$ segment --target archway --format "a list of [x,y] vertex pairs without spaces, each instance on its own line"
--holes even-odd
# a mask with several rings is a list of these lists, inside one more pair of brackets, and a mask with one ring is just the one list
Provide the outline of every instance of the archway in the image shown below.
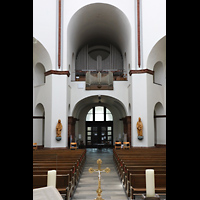
[[45,111],[44,106],[40,103],[38,103],[36,107],[35,106],[33,121],[33,141],[37,143],[40,146],[44,146],[44,142],[45,126]]
[[151,70],[153,70],[154,67],[157,62],[160,61],[162,64],[164,68],[164,72],[165,74],[166,60],[166,36],[165,36],[159,40],[153,47],[150,52],[148,56],[147,63],[147,68]]
[[[103,58],[108,52],[113,51],[114,53],[118,52],[123,57],[122,60],[122,69],[124,74],[127,74],[127,67],[128,63],[132,63],[131,48],[132,41],[131,38],[131,27],[128,19],[124,13],[118,8],[114,6],[109,4],[99,3],[94,3],[85,6],[78,10],[72,17],[68,25],[67,36],[68,34],[67,43],[68,47],[67,56],[69,63],[71,67],[72,80],[75,79],[75,66],[73,62],[73,54],[76,59],[81,50],[83,51],[82,55],[86,55],[91,51],[95,50],[95,58],[97,53],[101,53]],[[83,66],[83,63],[87,63],[88,57],[85,56],[83,59],[81,56],[82,63],[81,63],[84,69],[88,69],[92,66]],[[124,63],[123,60],[127,60]],[[111,59],[108,61],[111,62]],[[118,58],[121,56],[117,56]]]
[[109,147],[113,145],[113,116],[111,112],[107,107],[97,105],[99,106],[92,107],[88,112],[86,116],[86,133],[85,135],[86,147],[97,147],[101,146],[105,147]]
[[[105,130],[105,134],[107,135],[104,135],[109,144],[112,145],[114,144],[116,140],[124,141],[123,140],[125,130],[128,130],[126,126],[125,120],[127,117],[127,112],[122,102],[117,99],[110,96],[102,95],[95,95],[93,96],[87,97],[79,101],[74,108],[72,113],[74,121],[77,121],[74,125],[74,130],[75,140],[79,139],[83,140],[84,144],[86,144],[86,138],[90,133],[87,136],[87,131],[90,132],[90,130],[86,128],[89,127],[95,127],[97,124],[99,128],[98,131],[103,128],[100,127],[106,127]],[[98,114],[95,109],[97,107],[102,110],[103,115],[101,115],[101,120],[99,117],[98,121],[95,121],[95,114]],[[128,140],[131,141],[130,138],[131,133],[130,133],[125,132],[128,134]],[[89,119],[88,113],[91,113],[91,121],[87,120],[88,119]],[[112,137],[108,137],[111,131]],[[106,118],[108,117],[109,114],[111,118]],[[91,126],[87,125],[90,124]],[[100,122],[105,122],[103,123]]]
[[160,144],[166,144],[166,115],[164,114],[164,110],[163,105],[159,102],[157,102],[154,108],[154,137],[155,145]]
[[34,79],[35,77],[34,81],[35,79],[34,84],[34,86],[39,86],[45,84],[45,77],[44,72],[45,74],[45,68],[43,64],[38,62],[35,66],[34,69]]
[[154,66],[153,70],[154,72],[153,79],[153,83],[157,84],[162,86],[164,83],[164,70],[162,62],[158,61]]
[[46,72],[47,71],[52,69],[52,63],[49,53],[45,47],[40,43],[41,42],[37,40],[37,39],[33,37],[33,67],[35,67],[38,63],[42,64]]

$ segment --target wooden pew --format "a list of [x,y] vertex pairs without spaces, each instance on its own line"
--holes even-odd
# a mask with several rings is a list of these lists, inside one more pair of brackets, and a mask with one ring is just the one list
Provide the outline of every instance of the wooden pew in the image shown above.
[[[66,196],[66,200],[70,200],[69,185],[69,174],[64,174],[66,175],[56,175],[56,187],[60,193],[61,194],[67,195]],[[46,187],[47,185],[47,175],[33,175],[33,189],[42,187]]]
[[[154,172],[157,173],[162,174],[166,174],[166,166],[125,166],[124,170],[123,179],[123,181],[122,179],[125,189],[125,190],[129,191],[130,188],[127,189],[128,182],[130,182],[130,173],[135,174],[144,174],[146,169],[154,169]],[[128,191],[127,194],[129,193]]]
[[72,181],[72,186],[76,186],[81,174],[79,168],[76,168],[76,165],[72,165],[75,163],[69,164],[58,163],[55,165],[50,163],[46,164],[48,163],[40,163],[40,165],[34,165],[33,167],[33,171],[44,170],[48,171],[49,170],[71,170],[72,172],[72,176],[70,176],[71,180],[69,181]]
[[[140,176],[144,176],[145,179],[145,169],[154,169],[156,177],[158,175],[165,175],[166,177],[166,148],[147,148],[133,147],[135,148],[130,148],[129,151],[122,149],[119,151],[115,149],[113,149],[113,159],[117,169],[119,176],[120,177],[126,192],[129,197],[130,195],[131,178],[130,175],[138,177],[140,182]],[[165,184],[165,191],[166,189],[166,182]],[[137,190],[132,190],[134,191],[133,193]],[[146,186],[145,184],[144,189]],[[161,186],[156,186],[159,187]]]
[[133,161],[129,160],[131,161],[121,162],[120,163],[117,167],[119,175],[122,181],[122,178],[125,172],[124,169],[126,165],[129,166],[153,166],[151,165],[156,166],[166,166],[166,159],[165,161],[159,160],[147,160]]
[[[130,174],[130,199],[135,199],[135,195],[144,194],[146,193],[146,179],[145,174]],[[155,193],[159,194],[161,193],[166,194],[166,174],[155,174]]]
[[[68,199],[72,196],[72,195],[80,177],[81,172],[82,172],[86,157],[86,150],[84,149],[79,150],[79,149],[73,152],[68,149],[41,149],[43,150],[34,151],[33,154],[33,186],[37,185],[37,183],[40,183],[40,188],[41,186],[42,188],[41,183],[46,186],[47,177],[46,177],[46,181],[44,177],[48,175],[47,174],[47,171],[53,169],[57,170],[57,176],[64,176],[68,175],[68,193],[66,194]],[[56,183],[59,188],[60,193],[64,191],[61,186],[58,185],[61,184],[62,180],[61,178],[58,178]]]
[[36,166],[38,167],[33,167],[33,174],[39,174],[41,170],[42,171],[46,171],[46,175],[47,173],[47,171],[52,170],[60,171],[63,170],[69,171],[69,176],[70,174],[69,181],[71,182],[71,186],[74,187],[75,187],[76,184],[77,186],[77,177],[76,177],[77,175],[75,171],[74,165],[73,167],[69,166],[68,167],[64,166],[59,166],[56,168],[53,167],[55,166]]
[[166,174],[166,167],[164,168],[156,168],[159,166],[153,166],[149,167],[146,167],[146,169],[141,168],[141,170],[139,167],[135,169],[127,169],[127,176],[125,176],[124,185],[125,190],[129,198],[130,194],[130,174],[141,174],[145,175],[145,170],[148,169],[154,169],[154,173],[157,174]]

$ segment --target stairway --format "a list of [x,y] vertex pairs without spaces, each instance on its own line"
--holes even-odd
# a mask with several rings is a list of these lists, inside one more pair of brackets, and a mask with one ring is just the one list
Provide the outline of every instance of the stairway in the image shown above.
[[82,174],[79,182],[75,192],[73,196],[72,200],[92,200],[97,197],[97,195],[96,191],[98,187],[98,173],[95,172],[91,174],[87,171],[91,167],[95,169],[98,169],[97,160],[100,158],[102,161],[101,169],[108,167],[111,169],[110,173],[101,173],[101,188],[103,192],[102,193],[102,198],[106,200],[126,200],[128,199],[125,193],[120,181],[114,165],[113,158],[113,150],[111,149],[98,149],[94,148],[94,149],[90,148],[92,149],[87,149],[86,160],[83,173]]

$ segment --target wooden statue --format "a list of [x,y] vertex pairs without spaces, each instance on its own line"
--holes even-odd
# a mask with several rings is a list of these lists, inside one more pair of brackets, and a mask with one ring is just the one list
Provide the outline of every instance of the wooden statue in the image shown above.
[[56,128],[56,140],[59,140],[57,141],[61,140],[61,134],[62,126],[61,121],[59,118]]
[[139,117],[136,127],[137,127],[138,139],[141,139],[139,140],[143,139],[143,123],[141,122],[141,118]]

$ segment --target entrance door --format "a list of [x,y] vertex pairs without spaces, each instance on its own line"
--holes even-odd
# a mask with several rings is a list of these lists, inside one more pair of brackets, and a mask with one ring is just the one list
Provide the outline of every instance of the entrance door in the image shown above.
[[90,122],[86,122],[86,146],[89,147],[95,147],[102,146],[100,147],[107,146],[105,147],[112,146],[113,142],[113,122],[109,122],[105,123],[99,122],[92,123]]
[[89,147],[93,147],[106,146],[106,147],[114,145],[113,144],[113,118],[112,114],[109,109],[103,106],[97,106],[90,109],[86,117],[86,146]]

